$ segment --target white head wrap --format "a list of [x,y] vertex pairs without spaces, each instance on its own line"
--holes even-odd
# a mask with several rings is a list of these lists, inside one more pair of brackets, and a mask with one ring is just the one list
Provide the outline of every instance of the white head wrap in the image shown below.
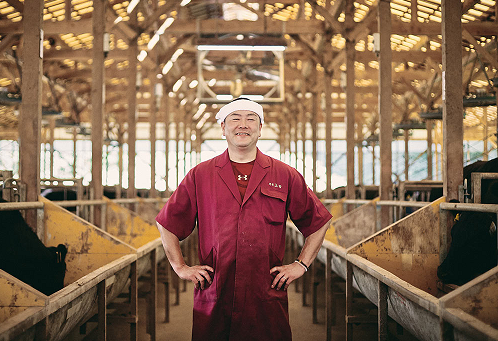
[[260,118],[261,123],[264,123],[263,107],[260,104],[248,99],[244,98],[235,99],[235,100],[223,106],[218,112],[215,117],[218,123],[223,122],[227,116],[235,111],[242,110],[246,110],[251,111],[257,114]]

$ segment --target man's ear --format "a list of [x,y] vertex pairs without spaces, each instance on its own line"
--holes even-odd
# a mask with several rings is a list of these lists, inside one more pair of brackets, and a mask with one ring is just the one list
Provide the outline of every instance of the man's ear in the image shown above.
[[222,123],[221,121],[222,136],[226,136],[225,133],[225,126],[224,122],[225,124],[224,120]]

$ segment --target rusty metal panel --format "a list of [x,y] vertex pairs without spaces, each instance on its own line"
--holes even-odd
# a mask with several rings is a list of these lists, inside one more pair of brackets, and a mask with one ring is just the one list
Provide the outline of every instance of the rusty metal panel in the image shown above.
[[135,253],[131,247],[106,232],[87,222],[75,215],[43,198],[39,199],[45,203],[45,213],[44,217],[45,227],[45,233],[44,244],[47,246],[56,246],[63,243],[69,249],[66,258],[67,270],[64,282],[65,286],[75,281],[97,269],[127,254],[131,254]]
[[2,270],[0,270],[0,323],[1,323],[7,320],[11,317],[20,313],[31,307],[44,307],[48,302],[48,297],[21,281]]
[[377,212],[376,203],[380,198],[376,198],[369,203],[361,206],[346,214],[332,221],[326,235],[326,239],[345,248],[347,248],[372,235],[376,230]]
[[437,297],[438,291],[436,284],[437,278],[437,268],[439,264],[439,204],[445,201],[445,198],[440,198],[432,203],[382,230],[367,240],[362,242],[348,250],[348,253],[356,254],[370,261],[416,287]]
[[469,338],[480,334],[480,338],[486,338],[490,340],[498,340],[498,266],[464,285],[458,288],[441,299],[443,316],[453,327],[455,337],[465,335]]
[[[434,341],[438,340],[439,317],[430,311],[424,308],[389,286],[387,296],[388,312],[390,317],[400,324],[420,340],[429,340]],[[378,290],[378,279],[374,277],[357,267],[353,266],[353,286],[368,298],[372,303],[377,304]]]
[[141,218],[138,214],[120,206],[107,199],[106,226],[107,231],[114,236],[137,249],[152,241],[160,238],[160,234],[155,225],[153,225]]
[[139,216],[147,222],[155,226],[155,218],[164,204],[163,202],[153,203],[149,203],[144,201],[143,199],[139,198],[136,207],[136,211]]

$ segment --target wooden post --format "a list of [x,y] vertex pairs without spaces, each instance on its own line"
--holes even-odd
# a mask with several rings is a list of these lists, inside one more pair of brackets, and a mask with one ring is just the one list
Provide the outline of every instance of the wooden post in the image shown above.
[[364,185],[363,164],[363,144],[362,146],[363,138],[363,133],[362,131],[363,127],[363,123],[361,122],[357,122],[356,127],[356,136],[358,156],[358,183],[361,187],[362,186]]
[[483,138],[483,161],[488,161],[488,122],[487,111],[487,107],[483,107],[483,117],[484,121]]
[[[40,0],[32,0],[24,4],[23,21],[23,49],[22,84],[21,91],[23,95],[21,107],[21,112],[19,120],[19,168],[20,180],[26,184],[26,200],[30,202],[33,201],[38,201],[38,196],[40,192],[40,152],[41,130],[41,98],[42,84],[41,80],[42,74],[42,60],[43,56],[42,43],[43,38],[42,27],[44,1]],[[30,210],[26,212],[26,223],[36,232],[37,223],[36,211]]]
[[318,300],[318,290],[319,280],[318,282],[316,271],[317,271],[316,267],[319,263],[315,262],[311,264],[311,271],[312,293],[312,318],[313,324],[318,324],[318,312],[317,308]]
[[300,128],[301,132],[302,148],[302,175],[306,180],[306,124],[308,120],[307,118],[306,95],[306,88],[304,85],[306,80],[302,77],[302,92],[301,90],[302,98],[302,105],[300,105],[301,111],[301,124]]
[[287,131],[287,141],[286,150],[288,150],[288,164],[291,164],[291,151],[292,129],[292,121],[290,117],[290,112],[287,116],[286,114],[287,123],[286,121]]
[[53,117],[49,119],[50,129],[50,141],[49,139],[50,147],[50,163],[49,167],[50,167],[49,177],[52,178],[54,177],[54,155],[55,127],[55,117],[54,119]]
[[324,90],[325,96],[325,137],[326,149],[325,147],[326,155],[326,198],[332,198],[332,144],[331,146],[332,138],[332,113],[331,92],[331,88],[332,74],[325,72],[324,80],[325,80]]
[[174,305],[176,305],[176,306],[180,304],[180,279],[176,273],[174,273],[173,276],[173,285],[175,289],[175,301]]
[[175,141],[176,145],[175,149],[176,155],[175,161],[176,177],[176,187],[178,187],[179,183],[179,157],[180,133],[180,114],[181,113],[177,112],[175,121]]
[[436,129],[434,130],[435,140],[435,163],[436,167],[435,171],[436,173],[435,180],[439,180],[439,168],[440,170],[439,163],[439,156],[440,156],[438,151],[439,147],[439,133],[438,135],[439,130],[438,125],[436,125]]
[[[311,274],[308,274],[307,272],[301,277],[302,279],[302,305],[303,307],[309,305],[307,301],[307,295],[309,291],[309,287],[310,277]],[[302,235],[298,235],[298,238],[303,238]],[[304,246],[304,239],[302,245]]]
[[165,131],[165,176],[166,186],[165,193],[166,197],[169,197],[168,177],[169,165],[169,146],[170,136],[169,132],[170,124],[169,99],[169,97],[167,93],[163,93],[163,98],[164,104],[163,102],[164,111],[165,119],[164,117]]
[[[390,38],[391,34],[391,20],[390,1],[382,0],[378,2],[378,30],[380,34],[379,82],[379,112],[380,126],[379,143],[381,152],[380,155],[380,184],[379,188],[380,200],[391,200],[392,182],[392,59],[391,42]],[[390,222],[390,208],[387,206],[381,206],[381,228],[388,226]]]
[[388,289],[387,285],[382,282],[378,279],[378,299],[377,303],[378,309],[378,341],[384,341],[388,340],[388,331],[387,327],[388,319],[388,314],[387,293]]
[[408,129],[404,129],[404,161],[405,167],[404,169],[405,181],[408,181],[409,179],[409,131]]
[[353,335],[352,336],[353,328],[352,330],[353,325],[349,322],[348,317],[352,316],[353,310],[352,306],[353,302],[353,268],[351,263],[347,261],[346,268],[346,325],[346,338],[348,341],[352,341]]
[[166,260],[166,266],[167,268],[166,273],[167,279],[164,283],[165,287],[165,318],[164,322],[169,323],[170,319],[170,281],[172,277],[171,272],[172,270],[168,260],[167,262]]
[[463,183],[463,115],[462,82],[462,49],[461,20],[462,10],[460,4],[456,6],[453,0],[442,0],[441,4],[442,22],[442,34],[443,38],[442,47],[442,61],[443,69],[442,73],[443,83],[442,95],[443,105],[443,194],[448,200],[453,199],[458,199],[458,187]]
[[373,141],[371,142],[372,150],[372,185],[375,185],[376,171],[375,173],[376,167],[376,160],[375,147],[376,143]]
[[121,124],[119,125],[118,134],[118,167],[119,171],[118,178],[119,179],[117,191],[116,195],[117,199],[122,197],[121,191],[122,193],[123,183],[123,154],[124,136],[123,125]]
[[325,281],[325,297],[326,303],[325,301],[326,307],[326,340],[331,341],[332,339],[333,312],[334,306],[333,307],[332,276],[332,267],[331,269],[332,261],[332,251],[328,249],[326,251]]
[[315,194],[317,190],[316,186],[317,180],[317,137],[318,125],[317,120],[318,112],[320,108],[320,97],[318,93],[314,92],[313,95],[313,107],[311,115],[312,135],[312,162],[313,173],[312,171],[313,176],[312,187]]
[[[127,197],[132,198],[136,197],[135,181],[136,137],[136,98],[137,66],[137,59],[138,51],[137,38],[134,38],[129,41],[128,58],[129,63],[128,86],[128,186]],[[130,18],[129,23],[132,27],[137,27],[138,20],[137,19],[137,7],[129,14]]]
[[156,97],[155,90],[157,82],[157,79],[155,70],[149,70],[150,90],[150,94],[151,94],[149,107],[150,105],[150,133],[151,155],[151,185],[149,197],[153,198],[157,196],[156,187],[155,185],[156,169],[156,121],[157,108],[156,103]]
[[298,160],[297,145],[298,135],[297,131],[298,129],[298,123],[297,125],[298,117],[297,119],[298,114],[296,112],[292,117],[293,131],[293,135],[295,163],[294,168],[298,169]]
[[184,178],[187,172],[187,129],[187,117],[189,114],[189,110],[188,112],[185,108],[184,111],[184,115],[182,115],[183,131],[182,130],[183,142],[183,176]]
[[[94,11],[92,15],[93,46],[92,53],[93,58],[92,67],[91,100],[92,98],[92,116],[91,120],[92,128],[92,185],[94,192],[94,199],[98,200],[102,199],[103,194],[102,177],[102,165],[103,137],[102,128],[104,121],[104,106],[105,100],[104,93],[105,89],[104,52],[104,40],[105,18],[106,2],[103,0],[95,0],[93,3]],[[101,227],[101,206],[94,206],[94,223]]]
[[137,261],[135,261],[131,263],[130,278],[130,315],[135,318],[134,322],[130,322],[130,341],[134,341],[138,340],[138,330],[137,326],[138,314],[138,278],[137,265]]
[[346,42],[345,46],[346,58],[346,115],[345,119],[346,123],[346,142],[347,176],[346,199],[355,199],[354,156],[354,143],[355,97],[355,87],[354,83],[355,79],[355,42],[349,33],[354,26],[353,16],[354,14],[354,0],[345,0],[345,32]]
[[77,127],[73,128],[73,178],[76,178],[77,174]]
[[150,340],[156,340],[156,335],[157,313],[157,282],[158,277],[157,256],[157,250],[155,249],[150,253],[151,269],[150,287],[149,298],[149,309],[147,318],[148,326],[148,333],[150,336]]
[[98,332],[97,341],[106,341],[107,339],[106,329],[107,319],[107,312],[106,308],[107,304],[106,297],[106,283],[105,279],[98,283],[97,287],[98,307]]
[[280,135],[279,133],[278,141],[280,149],[280,161],[284,161],[285,157],[285,136],[286,138],[285,131],[285,126],[281,119],[278,121],[279,131]]
[[432,180],[433,176],[433,159],[432,148],[433,142],[432,135],[433,129],[433,124],[432,120],[428,120],[426,121],[427,141],[427,166],[428,174],[427,178],[428,180]]
[[67,21],[71,21],[72,17],[71,16],[72,8],[72,4],[71,0],[65,0],[65,18],[63,18]]

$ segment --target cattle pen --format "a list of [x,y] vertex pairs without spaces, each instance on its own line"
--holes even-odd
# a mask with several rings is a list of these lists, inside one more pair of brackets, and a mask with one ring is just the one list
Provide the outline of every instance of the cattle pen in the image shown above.
[[[2,272],[2,313],[3,321],[0,326],[0,340],[11,340],[22,336],[28,339],[37,337],[50,340],[61,340],[75,328],[96,314],[105,319],[99,319],[98,334],[105,333],[107,303],[116,298],[128,284],[130,295],[131,315],[136,307],[137,267],[137,256],[133,248],[93,225],[47,200],[43,200],[37,204],[27,205],[15,203],[3,204],[1,210],[26,209],[37,209],[44,232],[42,240],[46,246],[56,246],[61,240],[69,245],[66,262],[67,270],[64,281],[64,288],[49,296],[45,296],[38,291]],[[126,322],[136,324],[135,316],[131,316]],[[14,289],[15,295],[9,296],[8,286]],[[34,307],[41,307],[41,309],[31,309]],[[17,314],[23,314],[20,319]]]
[[[201,310],[203,320],[217,316],[219,303],[227,304],[226,317],[208,320],[214,335],[223,321],[224,332],[234,333],[238,327],[251,329],[239,338],[259,339],[259,325],[274,332],[288,332],[286,317],[294,340],[498,340],[498,0],[0,0],[0,341],[195,340]],[[251,291],[267,266],[304,271],[301,277],[272,273],[279,281],[293,281],[287,292]],[[203,265],[212,266],[216,292],[196,290],[206,275],[194,279],[184,274]],[[180,267],[166,247],[170,235],[160,227],[176,219],[175,226],[164,226],[177,237],[186,267]],[[321,246],[303,230],[332,215]],[[251,316],[251,303],[280,305],[278,312],[270,314],[271,307]],[[308,221],[310,198],[323,219]],[[229,162],[222,173],[217,162],[223,154]],[[319,249],[307,265],[310,244]],[[278,328],[267,327],[282,316]],[[231,120],[241,115],[255,120]],[[244,314],[244,323],[234,322]]]
[[[498,215],[498,205],[445,203],[443,197],[432,203],[417,203],[420,209],[408,216],[377,232],[375,228],[377,224],[375,205],[382,202],[375,200],[356,209],[341,217],[332,221],[325,240],[317,259],[325,265],[326,309],[326,324],[328,329],[336,323],[331,278],[331,272],[335,273],[345,280],[347,339],[353,340],[353,325],[376,322],[379,324],[378,335],[381,340],[387,337],[387,317],[392,318],[419,340],[452,340],[454,332],[456,339],[475,339],[498,340],[498,331],[496,327],[496,301],[498,297],[495,268],[463,286],[449,293],[438,281],[436,273],[437,267],[446,255],[448,246],[447,225],[448,211],[467,211],[486,212]],[[376,316],[354,308],[353,287],[378,307]],[[302,241],[295,233],[295,226],[289,224],[290,235],[299,245]],[[370,225],[363,220],[366,213],[371,218]]]

